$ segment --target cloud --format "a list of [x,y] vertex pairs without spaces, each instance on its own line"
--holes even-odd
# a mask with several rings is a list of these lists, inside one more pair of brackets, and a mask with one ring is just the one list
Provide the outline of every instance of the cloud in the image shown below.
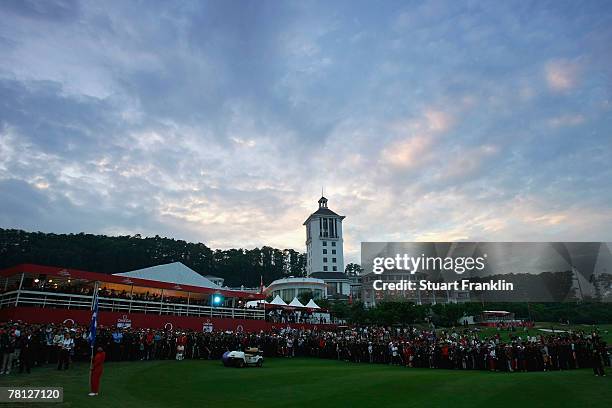
[[612,62],[605,52],[612,41],[610,6],[593,3],[576,8],[561,3],[552,5],[480,4],[477,8],[450,1],[425,2],[416,7],[386,2],[376,6],[350,3],[271,4],[259,2],[150,3],[147,8],[128,3],[56,2],[0,2],[0,226],[68,233],[72,232],[157,234],[207,243],[214,247],[248,247],[270,245],[304,250],[303,220],[314,210],[323,186],[332,209],[344,215],[347,260],[358,261],[360,241],[449,239],[526,240],[611,240],[612,148],[608,85]]
[[52,0],[44,1],[26,0],[22,1],[18,0],[7,0],[2,2],[2,6],[7,10],[17,15],[29,18],[35,19],[55,21],[64,21],[76,17],[79,11],[79,4],[73,0]]
[[440,133],[448,131],[453,124],[454,120],[451,115],[445,112],[431,109],[427,109],[424,113],[426,119],[427,127],[431,132]]
[[580,65],[576,62],[565,60],[555,60],[547,63],[545,67],[545,77],[549,87],[552,91],[559,92],[568,91],[576,87],[579,79]]
[[550,118],[548,121],[549,126],[554,128],[561,127],[567,127],[576,126],[581,124],[585,122],[585,117],[581,114],[568,114]]
[[431,137],[423,136],[414,136],[407,140],[401,141],[382,151],[383,160],[395,167],[402,168],[412,168],[421,164],[427,157],[433,144]]
[[486,162],[495,158],[500,152],[499,146],[491,145],[485,145],[477,147],[465,149],[455,152],[449,160],[444,161],[448,164],[443,167],[438,176],[438,181],[447,182],[451,181],[456,182],[460,179],[472,176],[482,175],[481,171],[486,166]]
[[414,168],[425,163],[433,158],[433,149],[437,142],[437,138],[441,135],[450,130],[454,123],[454,119],[450,113],[436,109],[426,108],[418,118],[395,122],[390,125],[391,131],[399,135],[381,153],[381,159],[383,163],[387,163],[396,168],[403,169],[407,169]]

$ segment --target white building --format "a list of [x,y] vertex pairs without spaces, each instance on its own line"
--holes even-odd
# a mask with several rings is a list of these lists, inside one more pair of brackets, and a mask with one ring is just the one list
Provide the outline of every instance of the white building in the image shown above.
[[278,279],[272,282],[265,290],[266,295],[274,297],[279,296],[286,302],[290,302],[294,297],[298,297],[304,293],[311,293],[315,300],[327,297],[327,288],[325,282],[320,279],[310,278],[290,277],[288,278]]
[[322,196],[318,201],[319,208],[313,213],[308,218],[303,224],[306,228],[307,266],[306,264],[307,275],[312,278],[322,279],[327,284],[327,298],[347,298],[351,292],[350,280],[344,272],[343,241],[343,221],[345,217],[338,214],[328,208],[328,200]]
[[223,287],[224,283],[224,278],[219,277],[211,275],[205,275],[205,277],[217,285],[221,287]]
[[319,206],[318,210],[311,214],[303,224],[306,228],[307,266],[306,264],[307,275],[309,276],[317,272],[340,272],[344,273],[343,240],[342,222],[345,217],[340,215],[329,209],[327,204],[328,200],[322,196],[318,201]]
[[328,200],[322,196],[318,201],[319,209],[311,214],[303,224],[306,228],[307,263],[306,268],[308,278],[286,278],[273,281],[266,289],[266,294],[279,295],[286,301],[290,301],[294,297],[306,292],[312,292],[315,298],[347,299],[351,293],[351,282],[344,272],[343,241],[343,235],[342,222],[345,217],[340,215],[329,209],[327,205]]

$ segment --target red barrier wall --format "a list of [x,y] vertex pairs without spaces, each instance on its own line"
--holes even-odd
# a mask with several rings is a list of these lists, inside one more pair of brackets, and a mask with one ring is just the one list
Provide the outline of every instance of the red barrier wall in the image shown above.
[[[202,331],[204,324],[212,324],[213,330],[242,330],[247,332],[276,329],[289,326],[293,328],[318,329],[334,327],[336,325],[288,324],[272,323],[261,320],[179,316],[135,313],[111,312],[101,311],[98,317],[98,325],[103,326],[115,326],[121,318],[129,320],[133,328],[163,328],[169,324],[174,328],[182,328]],[[91,311],[85,310],[54,309],[30,307],[19,307],[15,308],[0,309],[0,321],[18,320],[28,323],[62,323],[69,318],[79,325],[89,325],[91,318]]]

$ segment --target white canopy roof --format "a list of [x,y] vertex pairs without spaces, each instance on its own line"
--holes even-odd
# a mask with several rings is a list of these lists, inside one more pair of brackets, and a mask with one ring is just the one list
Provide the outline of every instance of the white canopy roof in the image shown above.
[[304,307],[304,305],[296,298],[298,297],[294,297],[292,301],[289,304],[289,306],[296,307]]
[[269,304],[276,305],[286,306],[287,305],[278,294]]
[[305,306],[305,307],[315,309],[320,309],[320,307],[315,303],[313,299],[310,299],[308,303]]
[[176,284],[181,285],[188,285],[216,289],[221,289],[221,287],[186,266],[180,262],[165,264],[136,270],[128,272],[113,274],[117,276],[144,279]]

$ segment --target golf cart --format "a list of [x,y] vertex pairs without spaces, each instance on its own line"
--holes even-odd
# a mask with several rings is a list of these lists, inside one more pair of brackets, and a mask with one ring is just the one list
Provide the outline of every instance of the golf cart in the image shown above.
[[228,351],[223,354],[222,359],[223,365],[227,367],[237,367],[242,368],[246,366],[253,366],[262,367],[263,363],[263,359],[262,352],[257,348],[248,348],[244,351]]

